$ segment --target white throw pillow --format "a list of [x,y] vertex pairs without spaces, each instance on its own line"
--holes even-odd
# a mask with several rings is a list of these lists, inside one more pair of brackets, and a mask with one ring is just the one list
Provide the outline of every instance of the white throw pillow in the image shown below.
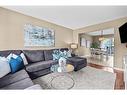
[[13,54],[11,52],[7,57],[7,58],[9,62]]
[[28,62],[24,54],[22,52],[20,55],[23,60],[24,65],[27,65],[28,63]]
[[8,62],[8,59],[4,57],[0,57],[0,78],[4,77],[6,75],[11,72],[10,66]]
[[12,57],[15,59],[19,56],[15,54],[12,54]]
[[18,57],[16,54],[10,53],[7,57],[8,61],[10,61],[11,57],[15,59]]

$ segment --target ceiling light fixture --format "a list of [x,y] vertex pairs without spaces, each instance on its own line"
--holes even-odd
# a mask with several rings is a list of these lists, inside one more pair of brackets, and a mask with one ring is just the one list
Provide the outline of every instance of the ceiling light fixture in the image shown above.
[[103,29],[101,32],[101,36],[99,37],[99,41],[103,41],[105,39],[103,35]]

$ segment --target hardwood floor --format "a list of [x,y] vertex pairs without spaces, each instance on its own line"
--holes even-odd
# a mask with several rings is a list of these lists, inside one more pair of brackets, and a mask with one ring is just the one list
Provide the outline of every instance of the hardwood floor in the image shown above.
[[114,69],[110,67],[103,66],[91,63],[90,63],[87,65],[98,69],[102,69],[102,70],[114,73],[116,73],[116,79],[114,89],[117,90],[124,90],[125,89],[124,80],[124,72],[119,70]]

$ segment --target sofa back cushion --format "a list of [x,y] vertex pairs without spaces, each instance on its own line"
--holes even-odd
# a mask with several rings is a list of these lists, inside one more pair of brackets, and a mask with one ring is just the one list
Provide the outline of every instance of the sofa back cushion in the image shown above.
[[1,88],[14,83],[20,81],[24,79],[29,78],[29,76],[27,72],[25,71],[27,70],[22,69],[24,70],[21,70],[15,73],[14,74],[10,73],[7,75],[1,78],[0,79],[0,88]]
[[0,51],[0,56],[5,57],[6,57],[11,53],[18,55],[19,55],[23,52],[20,50],[3,50],[5,51]]
[[43,50],[23,50],[23,52],[26,57],[29,64],[32,63],[43,61],[44,61],[44,54]]
[[53,50],[44,50],[44,54],[45,58],[46,61],[51,60],[53,60],[53,54],[52,56]]

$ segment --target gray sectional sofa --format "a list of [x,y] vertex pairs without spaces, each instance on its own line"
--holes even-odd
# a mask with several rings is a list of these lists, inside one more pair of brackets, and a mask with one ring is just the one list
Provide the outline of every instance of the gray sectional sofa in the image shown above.
[[[26,57],[28,62],[28,65],[24,66],[25,67],[21,70],[13,74],[11,74],[11,73],[1,78],[0,79],[0,89],[25,89],[34,85],[35,84],[31,81],[34,79],[47,74],[51,73],[51,70],[50,69],[52,65],[57,64],[58,64],[58,62],[53,60],[53,58],[52,54],[54,49],[50,50],[10,50],[0,51],[0,56],[4,56],[6,57],[11,53],[13,53],[19,55],[23,52]],[[75,71],[76,71],[86,66],[87,62],[85,58],[76,57],[72,57],[67,59],[68,63],[70,63],[75,66]],[[66,48],[63,48],[59,50],[63,51],[64,50],[69,50]]]
[[52,55],[53,49],[52,52],[50,51],[52,50],[23,50],[23,52],[25,55],[29,64],[26,66],[25,67],[26,71],[27,71],[31,78],[32,79],[34,79],[40,76],[51,73],[50,68],[52,64],[57,64],[57,61],[54,61],[52,57]]
[[21,70],[13,74],[9,74],[6,76],[0,79],[0,89],[25,89],[26,88],[34,85],[32,81],[29,77],[29,76],[25,70],[23,70],[25,69]]

